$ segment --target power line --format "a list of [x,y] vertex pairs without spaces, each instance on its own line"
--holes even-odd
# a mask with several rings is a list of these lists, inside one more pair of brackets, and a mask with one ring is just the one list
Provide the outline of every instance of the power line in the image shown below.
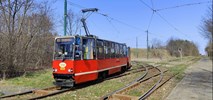
[[114,29],[116,31],[118,31],[116,32],[120,34],[120,32],[110,20],[110,18],[109,20],[107,16],[106,18],[107,20],[111,25]]
[[110,19],[111,20],[115,21],[126,26],[136,29],[141,31],[145,31],[143,30],[142,29],[132,25],[126,23],[117,19],[111,17],[105,14],[99,13],[97,11],[97,14],[99,14]]
[[[101,13],[99,12],[95,12],[95,13],[103,16],[107,18],[107,19],[115,30],[119,33],[121,33],[119,31],[112,22],[113,21],[117,22],[124,25],[137,30],[141,31],[146,32],[147,30],[142,29],[135,26],[122,21],[112,17],[106,14]],[[72,2],[68,1],[69,4],[80,9],[82,9],[87,8],[83,6]],[[149,22],[149,25],[148,28],[151,24],[152,18],[151,18]],[[153,33],[150,34],[154,36],[157,36],[155,35],[157,34],[153,35]],[[153,17],[154,14],[152,14],[152,17]]]
[[167,20],[158,12],[157,11],[157,15],[163,20],[172,28],[176,31],[183,34],[185,36],[189,38],[189,36],[184,33],[177,28],[173,25]]
[[147,30],[149,30],[149,28],[151,24],[153,17],[155,12],[153,10],[153,12],[150,19]]
[[189,37],[178,29],[168,21],[156,10],[151,7],[143,1],[141,0],[139,0],[140,2],[146,6],[151,10],[154,12],[156,12],[159,17],[163,20],[171,27],[176,31],[183,34],[187,37],[189,38]]
[[87,8],[85,7],[80,5],[72,2],[70,1],[68,1],[69,4],[78,8],[82,9],[83,8]]
[[156,9],[156,11],[159,11],[171,9],[183,7],[197,5],[204,4],[211,3],[211,1],[205,1],[207,2],[202,2],[192,3],[184,4],[175,6],[169,7],[164,8]]
[[154,5],[153,0],[151,0],[152,8],[154,8]]
[[153,11],[155,10],[147,4],[142,0],[138,0],[146,6]]

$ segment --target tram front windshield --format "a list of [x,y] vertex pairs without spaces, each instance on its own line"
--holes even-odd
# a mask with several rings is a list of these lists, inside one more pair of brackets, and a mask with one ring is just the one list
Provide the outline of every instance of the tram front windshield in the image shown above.
[[73,52],[74,38],[58,38],[57,40],[56,38],[55,45],[55,50],[54,59],[73,59]]

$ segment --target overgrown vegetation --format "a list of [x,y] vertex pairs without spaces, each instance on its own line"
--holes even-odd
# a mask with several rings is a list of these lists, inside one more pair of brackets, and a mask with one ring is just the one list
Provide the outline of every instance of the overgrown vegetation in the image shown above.
[[23,76],[10,79],[9,79],[5,81],[4,82],[8,84],[12,84],[18,86],[24,87],[39,88],[44,88],[48,87],[53,86],[53,83],[51,83],[55,80],[52,77],[52,70],[50,69],[46,70],[43,70],[32,73],[28,73],[27,75]]
[[53,21],[51,12],[51,8],[48,6],[48,2],[42,2],[38,3],[33,0],[0,0],[0,78],[15,77],[13,76],[21,75],[30,70],[35,69],[43,68],[45,66],[50,66],[52,58],[53,44],[54,36],[53,25]]
[[209,41],[207,46],[206,46],[205,50],[209,57],[213,60],[213,39],[212,41],[213,35],[213,25],[212,14],[213,12],[212,7],[209,7],[209,9],[207,13],[206,17],[203,18],[201,28],[200,26],[201,34],[202,36]]
[[199,55],[199,51],[197,47],[194,43],[187,40],[183,40],[177,39],[178,40],[172,39],[171,38],[166,46],[166,48],[172,57],[173,56],[180,57],[181,55],[184,56],[197,56]]

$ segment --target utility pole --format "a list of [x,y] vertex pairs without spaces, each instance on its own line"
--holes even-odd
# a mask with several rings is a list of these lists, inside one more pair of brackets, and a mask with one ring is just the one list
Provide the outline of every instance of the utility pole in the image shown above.
[[149,57],[149,50],[148,37],[148,30],[146,31],[147,33],[147,60]]
[[64,0],[64,36],[66,36],[67,26],[67,0]]
[[136,37],[136,47],[137,57],[138,59],[138,37]]

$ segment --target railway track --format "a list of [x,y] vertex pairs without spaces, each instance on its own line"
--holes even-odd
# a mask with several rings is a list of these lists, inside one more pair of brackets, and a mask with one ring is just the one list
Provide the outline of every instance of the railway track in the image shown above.
[[[177,73],[171,76],[164,77],[164,73],[168,72],[168,70],[161,70],[160,68],[152,66],[152,68],[146,68],[146,72],[137,79],[133,81],[129,84],[128,84],[124,87],[110,93],[100,98],[100,100],[112,100],[116,99],[123,100],[143,100],[147,98],[159,88],[169,81],[171,79],[179,73]],[[146,82],[151,79],[154,79],[152,78],[156,78],[158,79],[157,82],[156,82],[147,90],[142,95],[138,97],[127,95],[125,95],[125,92],[130,91],[132,89],[136,88],[140,88],[140,85],[145,82]],[[157,70],[159,72],[149,76],[148,75],[151,69],[153,72],[153,69]]]
[[[24,92],[8,95],[2,96],[0,98],[1,99],[9,100],[14,99],[14,100],[18,98],[21,99],[33,100],[40,99],[52,96],[63,93],[69,91],[73,91],[80,88],[83,88],[90,85],[97,84],[96,82],[90,82],[90,83],[86,85],[82,84],[83,85],[77,85],[76,87],[70,88],[63,88],[54,86],[52,87],[45,88],[43,89],[31,90]],[[108,80],[121,77],[132,74],[132,73],[136,73],[141,72],[146,70],[146,72],[149,66],[140,65],[142,66],[135,69],[131,69],[124,73],[118,75],[110,76],[103,80]],[[136,81],[140,79],[141,78],[134,80]]]

